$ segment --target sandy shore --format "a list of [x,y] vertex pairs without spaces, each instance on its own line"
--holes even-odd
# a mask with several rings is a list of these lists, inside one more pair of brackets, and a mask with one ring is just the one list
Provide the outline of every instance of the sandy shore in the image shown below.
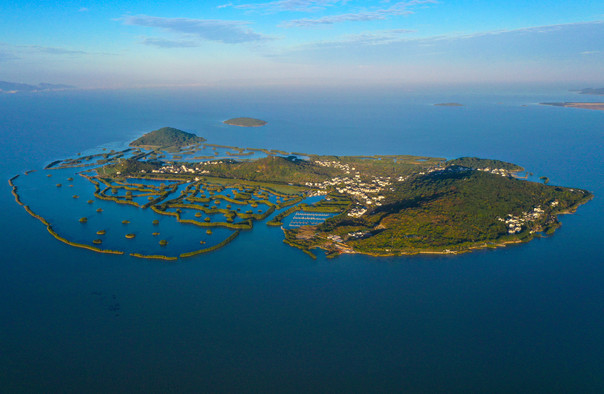
[[578,108],[596,110],[604,110],[604,102],[559,102],[557,103],[539,103],[542,105],[558,106],[570,108]]

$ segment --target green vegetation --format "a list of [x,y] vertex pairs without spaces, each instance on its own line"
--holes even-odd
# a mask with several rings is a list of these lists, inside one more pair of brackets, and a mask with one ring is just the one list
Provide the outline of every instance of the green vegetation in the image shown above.
[[47,230],[53,237],[62,242],[71,246],[87,249],[96,252],[100,253],[113,254],[124,254],[124,252],[97,248],[89,245],[72,242],[59,235],[52,227],[50,223],[46,219],[39,215],[35,213],[26,205],[22,203],[19,196],[17,192],[17,188],[13,182],[19,176],[15,176],[9,179],[9,184],[12,188],[12,193],[15,198],[15,200],[19,205],[23,206],[27,213],[33,217],[37,219],[46,226]]
[[[295,221],[284,228],[285,242],[315,258],[312,248],[323,248],[330,258],[343,253],[362,253],[372,255],[395,255],[425,253],[460,253],[474,249],[527,241],[543,233],[551,235],[559,226],[557,215],[573,211],[593,196],[587,191],[547,185],[549,178],[541,177],[543,184],[525,181],[511,175],[524,169],[519,165],[498,160],[464,157],[447,161],[441,158],[403,155],[339,156],[304,155],[304,160],[281,150],[251,149],[203,144],[197,136],[174,129],[164,128],[145,135],[131,144],[141,147],[132,151],[130,158],[123,158],[125,152],[104,153],[94,164],[95,155],[65,160],[52,169],[97,166],[77,173],[95,185],[95,198],[144,209],[149,208],[158,214],[175,218],[179,223],[205,227],[207,235],[212,235],[213,226],[235,230],[228,239],[213,246],[180,255],[188,257],[213,250],[225,245],[242,230],[252,229],[254,223],[277,213],[267,224],[271,226],[282,226],[285,217],[299,211]],[[93,246],[73,243],[56,234],[48,222],[20,201],[13,177],[9,181],[16,202],[47,226],[49,232],[62,242],[104,253],[124,253],[102,250]],[[228,158],[213,158],[206,164],[183,162],[177,158],[203,150],[219,155],[218,149],[229,149]],[[176,257],[131,253],[136,257],[172,260]],[[173,161],[161,162],[160,149],[174,153]],[[252,160],[241,158],[245,153],[262,152],[267,156]],[[313,203],[306,198],[324,195]],[[167,246],[167,240],[159,240],[160,245]],[[124,236],[131,239],[137,235],[130,233]],[[155,227],[160,223],[158,219],[151,221]],[[104,235],[106,230],[98,230],[97,235]],[[80,222],[87,223],[85,216]]]
[[[131,175],[135,176],[141,173],[148,173],[161,167],[161,163],[157,162],[147,162],[138,160],[133,158],[127,159],[120,159],[108,165],[104,166],[99,169],[99,175],[112,177],[122,175],[124,176]],[[118,190],[116,188],[112,188],[112,192],[115,194]]]
[[[332,252],[357,252],[376,255],[396,255],[428,252],[435,253],[460,252],[476,248],[530,240],[539,232],[557,224],[556,215],[575,208],[592,197],[591,193],[581,190],[548,186],[473,170],[462,171],[453,167],[448,171],[441,171],[416,177],[408,182],[398,184],[388,196],[383,206],[372,209],[367,214],[357,218],[341,215],[329,219],[311,235],[303,228],[286,231],[287,242],[303,249],[321,247]],[[523,219],[520,231],[511,233],[505,220],[514,217]]]
[[269,156],[269,157],[258,159],[253,161],[231,162],[224,162],[221,164],[212,166],[212,175],[223,178],[238,179],[249,181],[265,182],[273,184],[303,184],[306,182],[320,182],[328,179],[333,171],[325,168],[316,166],[307,161],[298,160],[294,161],[278,156]]
[[49,169],[53,167],[62,162],[62,160],[58,160],[54,161],[50,163],[46,166],[45,165],[44,169]]
[[233,118],[225,121],[223,123],[230,125],[238,126],[243,127],[258,127],[263,126],[267,124],[267,122],[262,120],[253,118],[245,117],[241,117],[237,118]]
[[159,260],[172,261],[177,260],[177,257],[172,257],[161,255],[145,255],[138,253],[130,253],[130,256],[137,257],[135,258],[150,259],[155,259]]
[[205,141],[205,139],[194,134],[170,127],[164,127],[146,134],[134,141],[130,143],[130,146],[139,147],[161,148],[176,147],[181,147],[203,142]]
[[[239,231],[236,231],[227,238],[221,242],[213,246],[195,251],[181,254],[180,257],[183,258],[191,257],[199,254],[211,252],[211,251],[216,250],[226,245],[231,242],[239,235]],[[204,241],[200,241],[201,245],[206,243]]]
[[463,157],[456,159],[447,161],[446,165],[456,165],[469,168],[476,169],[503,169],[512,172],[518,172],[523,171],[525,169],[515,164],[502,161],[498,160],[488,159],[482,159],[474,157]]

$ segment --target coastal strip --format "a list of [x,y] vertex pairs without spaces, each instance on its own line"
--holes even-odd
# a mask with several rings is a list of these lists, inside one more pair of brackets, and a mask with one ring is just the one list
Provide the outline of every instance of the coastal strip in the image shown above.
[[178,257],[184,258],[191,257],[201,254],[210,252],[218,249],[221,248],[231,242],[239,235],[240,231],[238,230],[237,230],[227,238],[221,242],[217,244],[210,247],[191,252],[183,253]]
[[76,243],[68,240],[62,237],[53,229],[51,224],[47,220],[41,216],[37,214],[28,206],[22,203],[18,194],[18,189],[13,181],[18,178],[19,174],[9,179],[9,184],[12,188],[12,193],[15,198],[16,202],[20,205],[24,207],[25,211],[33,217],[38,220],[46,226],[48,232],[54,237],[58,240],[71,246],[87,249],[95,252],[109,254],[116,254],[120,255],[125,253],[122,251],[116,251],[112,250],[102,249],[92,246],[84,244]]
[[539,104],[541,105],[556,106],[561,107],[572,108],[576,108],[596,110],[604,110],[604,102],[545,102]]
[[178,259],[177,257],[171,257],[163,255],[145,255],[138,253],[130,253],[130,256],[143,259],[153,259],[169,261],[174,261]]
[[58,160],[54,161],[50,163],[46,166],[45,165],[44,169],[49,169],[53,167],[62,162],[62,160]]
[[84,244],[76,243],[68,240],[62,237],[55,232],[51,225],[47,225],[48,232],[52,235],[58,240],[71,246],[90,250],[98,253],[109,254],[123,255],[125,253],[122,251],[118,251],[105,249],[101,249],[96,247]]

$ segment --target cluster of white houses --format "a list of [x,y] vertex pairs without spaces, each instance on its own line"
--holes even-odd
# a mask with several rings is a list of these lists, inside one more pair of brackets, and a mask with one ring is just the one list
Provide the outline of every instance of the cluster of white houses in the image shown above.
[[350,210],[347,215],[351,217],[357,218],[362,216],[363,215],[367,212],[367,208],[363,207],[364,206],[357,205]]
[[[164,173],[179,174],[184,174],[188,173],[195,174],[208,174],[211,172],[200,166],[216,165],[224,163],[221,161],[207,161],[205,162],[196,163],[197,167],[188,167],[184,164],[178,165],[165,165],[158,169],[150,171],[153,173],[166,174]],[[141,170],[141,174],[145,172],[144,170]]]
[[[360,172],[349,164],[343,164],[337,161],[329,161],[315,160],[313,163],[319,166],[335,168],[343,171],[350,176],[337,177],[321,182],[306,182],[305,185],[314,189],[309,194],[309,196],[325,195],[334,189],[340,193],[347,194],[354,198],[359,204],[352,208],[347,216],[359,218],[368,211],[368,206],[381,206],[385,196],[379,193],[393,184],[390,177],[373,177],[368,181],[363,181]],[[223,161],[214,160],[197,163],[193,167],[182,164],[169,164],[150,172],[162,174],[168,173],[175,174],[209,174],[208,166],[223,164]],[[539,207],[528,213],[524,213],[520,218],[510,215],[505,219],[498,219],[505,222],[508,228],[508,233],[512,234],[520,232],[524,221],[533,218],[538,218],[543,212]],[[456,166],[444,168],[438,165],[418,173],[422,175],[440,171],[470,171],[470,168]],[[478,170],[509,177],[510,172],[504,169],[497,169],[483,168]],[[409,176],[398,176],[395,181],[402,182],[407,180]],[[141,169],[141,173],[146,172]]]
[[[328,189],[334,188],[340,193],[348,194],[360,202],[369,205],[382,206],[381,201],[386,198],[378,192],[391,185],[391,177],[374,177],[368,182],[364,182],[361,178],[360,172],[348,164],[344,164],[334,161],[327,161],[315,160],[314,163],[320,166],[336,168],[345,171],[346,175],[354,172],[354,177],[337,177],[321,182],[306,182],[305,185],[320,190],[315,194],[326,194]],[[355,217],[359,217],[368,210],[360,207],[352,210],[348,215]]]
[[543,215],[544,211],[541,206],[537,206],[529,212],[522,212],[521,215],[517,216],[510,214],[509,213],[505,219],[501,218],[496,218],[500,221],[505,222],[509,234],[513,234],[518,233],[522,231],[522,227],[526,222],[530,221],[534,221],[538,219]]
[[491,169],[488,167],[484,168],[480,168],[476,169],[479,171],[488,172],[497,175],[505,176],[506,177],[511,176],[511,173],[507,170],[502,168],[498,169],[497,168]]
[[[460,166],[453,166],[441,167],[438,165],[428,169],[419,173],[419,175],[423,175],[435,172],[451,171],[456,172],[462,172],[474,170],[472,168]],[[476,170],[506,177],[511,176],[511,172],[505,169],[501,168],[497,169],[497,168],[492,169],[488,167],[484,168],[477,168]],[[403,178],[398,180],[404,180]]]
[[[356,169],[347,164],[341,164],[340,162],[332,161],[326,161],[316,160],[315,159],[314,164],[325,167],[337,168],[346,172],[346,174],[350,174],[352,170],[353,171],[356,171]],[[356,173],[359,174],[358,170]]]

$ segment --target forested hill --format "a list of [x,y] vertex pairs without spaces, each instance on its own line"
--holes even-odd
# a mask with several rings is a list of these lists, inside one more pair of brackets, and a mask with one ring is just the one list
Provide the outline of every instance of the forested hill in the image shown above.
[[447,161],[446,165],[456,165],[469,168],[476,169],[503,169],[512,172],[524,171],[524,168],[515,164],[498,160],[492,159],[482,159],[474,157],[463,157]]
[[164,127],[146,134],[134,141],[130,143],[130,146],[143,146],[164,148],[169,147],[179,147],[205,142],[205,139],[194,134],[170,127]]

